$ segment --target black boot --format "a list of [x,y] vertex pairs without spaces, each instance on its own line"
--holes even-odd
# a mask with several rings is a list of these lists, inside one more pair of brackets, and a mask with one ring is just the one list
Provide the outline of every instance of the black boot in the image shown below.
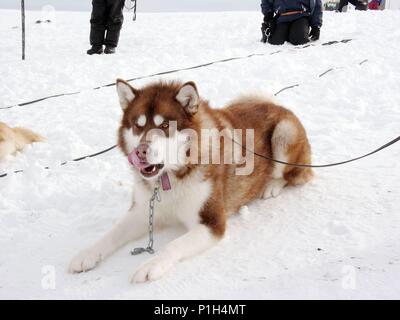
[[115,49],[118,44],[120,33],[124,19],[123,12],[124,4],[124,0],[107,0],[108,5],[107,8],[106,34],[104,40],[104,46],[112,48],[109,53],[115,53]]
[[92,46],[92,48],[88,50],[87,49],[87,54],[89,55],[98,54],[102,54],[103,52],[103,46]]
[[104,52],[106,54],[114,54],[116,50],[116,47],[110,46],[106,46]]

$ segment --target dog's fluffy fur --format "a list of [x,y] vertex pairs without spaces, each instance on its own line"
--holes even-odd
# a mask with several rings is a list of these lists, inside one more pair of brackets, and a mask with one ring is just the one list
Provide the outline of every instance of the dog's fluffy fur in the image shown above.
[[[153,169],[155,176],[150,177],[133,167],[135,186],[132,207],[110,232],[96,243],[73,258],[69,267],[70,272],[82,272],[93,268],[101,261],[127,242],[142,237],[148,231],[148,205],[157,179],[164,172],[168,173],[172,186],[171,190],[162,192],[161,196],[162,202],[156,205],[155,219],[156,227],[177,223],[183,224],[188,230],[186,234],[168,244],[154,257],[131,275],[131,282],[143,282],[159,279],[179,261],[199,253],[213,246],[224,236],[227,217],[237,212],[244,205],[259,197],[266,198],[277,196],[286,185],[297,185],[304,184],[312,178],[312,169],[288,166],[270,161],[248,152],[245,158],[247,162],[251,157],[255,168],[246,175],[236,175],[236,170],[244,166],[242,161],[229,164],[200,164],[193,161],[184,164],[170,163],[163,158],[161,169]],[[229,137],[239,141],[243,146],[260,154],[286,162],[311,164],[311,152],[304,128],[296,116],[290,111],[269,100],[255,96],[239,98],[223,109],[211,109],[207,101],[200,99],[195,83],[161,82],[151,84],[141,89],[135,89],[123,80],[117,80],[117,87],[120,103],[124,113],[119,131],[119,146],[126,156],[142,143],[146,143],[159,154],[162,141],[166,140],[175,147],[179,159],[189,153],[187,148],[180,148],[189,141],[184,132],[188,128],[200,135],[202,129],[216,129],[220,132],[227,128]],[[245,139],[236,137],[232,129],[244,129],[254,129],[254,143],[250,147]],[[166,120],[176,121],[177,127],[172,134],[167,129]],[[162,138],[156,134],[148,134],[153,128],[163,131],[167,137]],[[203,154],[201,137],[198,149]],[[224,154],[224,144],[219,148],[220,154]]]
[[4,159],[6,156],[14,154],[18,151],[22,151],[25,146],[32,143],[37,142],[42,142],[46,140],[41,136],[28,129],[22,127],[18,127],[10,128],[7,124],[0,122],[0,160]]

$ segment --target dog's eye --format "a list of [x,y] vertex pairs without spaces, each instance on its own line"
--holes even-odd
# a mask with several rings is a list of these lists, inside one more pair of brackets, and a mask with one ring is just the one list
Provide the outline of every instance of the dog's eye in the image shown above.
[[169,127],[169,122],[167,121],[165,121],[159,126],[163,129],[168,129]]

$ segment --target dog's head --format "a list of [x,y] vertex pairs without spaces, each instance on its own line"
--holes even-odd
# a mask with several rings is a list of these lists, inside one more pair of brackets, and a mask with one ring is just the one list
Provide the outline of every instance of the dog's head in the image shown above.
[[118,79],[116,85],[121,107],[123,111],[123,116],[119,132],[119,146],[128,157],[131,162],[136,168],[143,179],[154,179],[158,177],[165,171],[176,171],[187,165],[187,157],[190,146],[190,138],[191,132],[196,132],[197,128],[195,117],[199,107],[200,101],[196,86],[192,81],[183,84],[176,82],[160,82],[149,85],[141,89],[134,88],[124,80]]

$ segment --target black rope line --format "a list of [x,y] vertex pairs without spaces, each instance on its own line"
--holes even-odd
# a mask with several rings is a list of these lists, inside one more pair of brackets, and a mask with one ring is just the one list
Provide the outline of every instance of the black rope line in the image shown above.
[[[118,145],[113,145],[113,146],[98,152],[88,155],[73,159],[69,161],[65,161],[59,164],[59,166],[63,166],[69,163],[70,162],[78,162],[84,160],[88,158],[93,158],[106,153],[116,148],[117,146]],[[17,170],[13,172],[11,172],[15,174],[24,172],[24,170]],[[1,178],[5,177],[9,175],[9,173],[3,173],[5,174],[1,174],[0,177]],[[48,166],[47,166],[42,169],[46,170],[48,170],[52,169]]]
[[[108,152],[112,150],[118,146],[116,145],[114,145],[108,148],[103,150],[96,153],[81,157],[77,158],[76,158],[70,161],[77,162],[78,162],[88,158],[91,158],[96,157],[100,155]],[[64,165],[68,162],[64,162],[63,164],[60,165]]]
[[368,153],[358,157],[343,161],[339,162],[332,163],[319,165],[305,164],[290,163],[283,161],[274,159],[265,155],[260,154],[254,151],[249,149],[238,142],[232,139],[233,142],[240,146],[245,150],[252,153],[257,156],[277,163],[288,165],[288,166],[308,168],[321,168],[337,166],[345,164],[359,160],[365,158],[374,154],[400,141],[400,136],[398,136],[398,137],[394,139],[380,147]]
[[[189,67],[175,69],[137,77],[126,80],[126,81],[130,82],[164,75],[176,73],[183,71],[193,70],[195,69],[207,67],[216,64],[224,63],[239,60],[249,59],[253,57],[259,56],[263,56],[272,55],[282,52],[282,50],[278,50],[271,53],[255,53],[244,56],[235,57],[222,59]],[[20,107],[29,105],[40,102],[46,100],[63,96],[77,95],[84,91],[77,91],[75,92],[56,94],[52,95],[30,101],[24,102],[14,105],[4,107],[0,107],[0,110],[10,109],[16,107]],[[323,46],[343,43],[347,43],[354,39],[345,39],[338,41],[332,41],[321,44]],[[92,88],[91,90],[97,90],[103,88],[115,86],[116,84],[115,82],[111,83]],[[297,47],[295,48],[302,49],[307,47],[311,45],[307,45],[302,47]]]
[[[286,90],[294,88],[300,86],[300,84],[293,84],[295,85],[288,86],[283,88],[273,95],[276,96],[282,92]],[[336,69],[340,69],[338,68],[332,67],[334,68],[330,68],[325,71],[318,76],[320,78],[324,76],[330,72]],[[365,59],[358,64],[361,65],[368,61],[368,59]]]
[[353,40],[354,39],[345,39],[338,41],[336,40],[327,42],[322,44],[322,46],[332,45],[334,44],[343,43],[347,43]]
[[[79,91],[77,92],[65,93],[61,94],[57,94],[34,100],[27,102],[21,103],[16,105],[4,107],[1,107],[0,109],[9,109],[20,106],[19,107],[28,105],[43,101],[49,99],[64,96],[79,94],[81,92]],[[93,88],[94,91],[97,88]]]
[[334,70],[334,68],[331,68],[327,70],[318,76],[320,77],[320,78],[327,74],[328,73]]
[[25,0],[21,0],[21,20],[22,38],[22,60],[25,60],[25,48],[26,38],[25,33],[26,35],[25,28]]
[[300,86],[300,84],[296,84],[294,85],[288,86],[283,88],[274,94],[274,96],[276,96],[280,94],[282,92],[296,87]]

